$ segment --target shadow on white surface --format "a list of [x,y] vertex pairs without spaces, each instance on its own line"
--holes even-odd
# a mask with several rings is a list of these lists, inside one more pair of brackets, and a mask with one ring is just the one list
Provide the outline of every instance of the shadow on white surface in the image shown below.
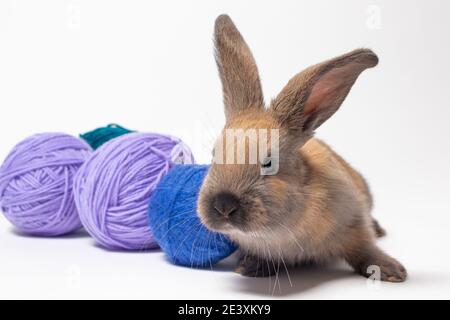
[[122,249],[118,248],[112,249],[114,248],[107,248],[97,243],[92,238],[92,246],[105,252],[111,253],[130,254],[139,254],[156,252],[160,252],[162,250],[159,248],[144,248],[144,245],[142,249],[130,250]]
[[[250,294],[269,297],[282,297],[286,298],[300,294],[331,283],[353,277],[359,277],[350,268],[340,265],[334,264],[329,266],[323,266],[313,265],[301,266],[293,268],[289,268],[289,274],[284,270],[280,270],[279,275],[266,278],[248,278],[242,277],[233,282],[237,290]],[[361,277],[362,282],[366,280]]]
[[271,297],[280,297],[289,298],[289,296],[295,296],[322,286],[326,286],[333,282],[339,281],[350,278],[359,279],[363,285],[366,279],[356,274],[344,262],[339,260],[322,265],[310,264],[301,265],[296,267],[289,267],[287,272],[283,265],[280,265],[279,272],[277,276],[255,278],[243,276],[234,272],[238,259],[238,252],[211,268],[205,269],[206,271],[225,272],[234,273],[229,289],[233,291],[253,295],[270,298]]
[[34,235],[26,234],[15,228],[11,227],[10,229],[10,233],[16,236],[23,238],[31,238],[40,239],[38,238],[45,239],[53,239],[58,240],[58,239],[62,240],[67,239],[76,239],[87,238],[91,236],[83,229],[81,229],[69,234],[58,236],[44,236],[38,235],[40,236]]

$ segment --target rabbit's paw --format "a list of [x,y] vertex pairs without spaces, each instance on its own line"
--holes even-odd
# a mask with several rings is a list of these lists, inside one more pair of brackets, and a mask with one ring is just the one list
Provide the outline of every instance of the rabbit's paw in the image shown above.
[[251,277],[268,277],[276,274],[278,270],[277,265],[272,261],[270,261],[264,258],[246,255],[241,258],[235,270],[238,273],[244,276]]

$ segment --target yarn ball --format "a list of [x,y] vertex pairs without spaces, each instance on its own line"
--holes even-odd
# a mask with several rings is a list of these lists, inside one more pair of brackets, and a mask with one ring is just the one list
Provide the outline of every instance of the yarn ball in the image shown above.
[[86,133],[80,134],[80,138],[84,140],[95,150],[97,149],[106,142],[115,138],[129,133],[134,132],[121,126],[117,124],[110,124],[105,127],[101,127]]
[[147,222],[148,202],[156,186],[163,176],[177,163],[193,163],[193,157],[188,147],[179,138],[153,133],[129,133],[106,143],[96,150],[80,169],[74,180],[75,200],[83,226],[96,241],[104,248],[116,250],[142,250],[157,247]]
[[82,227],[75,205],[72,189],[74,176],[80,167],[92,152],[91,147],[81,139],[63,133],[45,133],[32,136],[17,144],[9,154],[0,168],[0,207],[7,219],[24,234],[43,236],[57,236],[72,232]]
[[232,254],[236,249],[235,245],[222,234],[210,231],[201,223],[197,213],[197,203],[199,190],[210,166],[204,165],[178,165],[173,168],[162,180],[155,190],[150,200],[149,213],[149,223],[156,241],[174,264],[191,267],[210,267],[224,258]]

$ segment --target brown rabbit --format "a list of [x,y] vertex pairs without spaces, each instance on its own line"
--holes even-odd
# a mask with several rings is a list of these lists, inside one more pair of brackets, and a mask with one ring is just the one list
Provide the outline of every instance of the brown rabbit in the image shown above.
[[[382,236],[385,232],[370,215],[372,200],[367,184],[360,174],[323,142],[312,137],[315,130],[338,110],[360,73],[367,68],[376,66],[379,58],[369,49],[359,49],[308,68],[292,78],[266,110],[257,68],[251,52],[230,18],[224,14],[217,18],[215,25],[216,59],[223,87],[226,121],[225,131],[231,129],[276,129],[279,137],[278,159],[271,157],[259,157],[256,163],[249,163],[249,156],[245,156],[245,162],[239,164],[215,161],[212,165],[201,188],[198,203],[200,218],[207,228],[225,234],[238,244],[243,254],[236,271],[247,276],[268,276],[277,272],[281,262],[290,265],[308,262],[323,262],[335,257],[344,258],[359,273],[367,277],[378,270],[380,279],[385,281],[400,282],[406,280],[407,272],[399,262],[379,249],[376,244],[376,236]],[[261,175],[261,170],[272,165],[277,160],[276,174]],[[267,144],[268,154],[273,153],[270,134],[266,140],[257,142]],[[228,141],[215,146],[216,153],[218,148],[229,152],[230,145]],[[244,136],[244,146],[249,146],[248,136]],[[237,151],[232,143],[232,151],[237,156]]]

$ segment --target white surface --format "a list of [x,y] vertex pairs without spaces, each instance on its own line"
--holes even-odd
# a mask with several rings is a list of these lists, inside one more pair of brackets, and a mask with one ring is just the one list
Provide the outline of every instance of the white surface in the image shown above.
[[[241,1],[68,1],[23,1],[1,0],[0,5],[0,159],[4,158],[15,143],[33,133],[45,131],[61,131],[76,134],[114,121],[133,129],[170,133],[182,137],[193,149],[200,163],[209,161],[212,142],[223,123],[222,96],[212,54],[212,30],[215,17],[224,12],[230,14],[253,50],[258,63],[267,100],[278,92],[291,76],[306,66],[362,46],[372,48],[380,57],[380,66],[364,73],[357,82],[342,108],[317,134],[367,176],[375,197],[376,205],[374,214],[388,231],[388,237],[381,241],[382,247],[405,264],[411,276],[406,283],[373,286],[344,267],[300,270],[291,275],[293,287],[285,277],[274,291],[274,297],[293,298],[450,298],[450,204],[448,186],[450,179],[450,104],[450,37],[449,2],[445,1]],[[0,216],[0,298],[272,298],[273,279],[247,279],[227,271],[227,265],[215,272],[191,270],[170,265],[160,252],[142,253],[107,252],[94,246],[91,239],[83,234],[61,239],[28,238],[15,234],[7,221]]]

